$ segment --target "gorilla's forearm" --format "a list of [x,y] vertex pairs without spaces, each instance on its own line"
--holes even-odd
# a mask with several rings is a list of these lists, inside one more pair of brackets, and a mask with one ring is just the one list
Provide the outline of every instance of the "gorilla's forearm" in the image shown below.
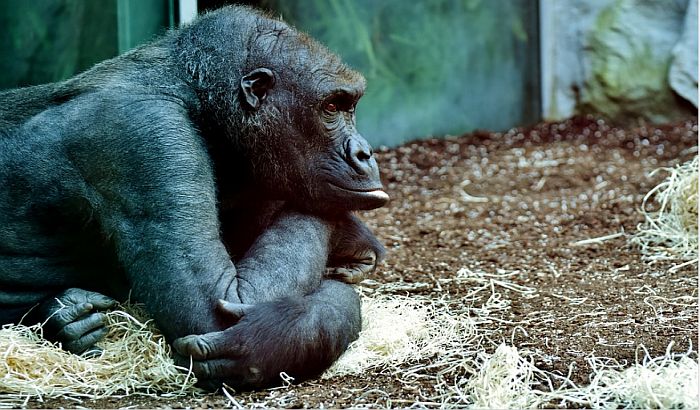
[[[223,329],[225,325],[221,323],[215,311],[216,302],[237,289],[238,281],[235,268],[221,242],[211,241],[208,249],[194,248],[178,248],[166,253],[149,257],[145,256],[140,260],[134,262],[129,272],[133,299],[146,305],[148,311],[154,318],[159,328],[169,341],[186,335],[204,333]],[[167,280],[161,272],[167,272]]]
[[318,289],[328,258],[330,237],[332,232],[330,224],[318,217],[285,211],[255,241],[244,257],[237,264],[238,288],[230,287],[229,292],[236,290],[237,294],[228,296],[226,300],[239,300],[243,303],[251,304],[269,301],[283,297],[308,295]]

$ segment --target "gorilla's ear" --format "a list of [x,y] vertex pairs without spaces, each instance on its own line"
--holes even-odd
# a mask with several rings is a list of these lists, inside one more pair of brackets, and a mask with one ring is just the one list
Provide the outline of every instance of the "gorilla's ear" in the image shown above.
[[241,78],[241,89],[246,102],[253,109],[258,109],[266,97],[269,90],[273,88],[275,81],[274,75],[272,71],[266,68],[257,68]]

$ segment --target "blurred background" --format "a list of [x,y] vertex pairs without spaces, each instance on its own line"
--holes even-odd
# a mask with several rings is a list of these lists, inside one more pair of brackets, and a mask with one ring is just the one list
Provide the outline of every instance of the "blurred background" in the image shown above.
[[2,89],[59,81],[150,40],[169,29],[190,21],[199,13],[231,3],[245,3],[268,10],[317,38],[367,77],[369,89],[358,107],[358,127],[372,144],[392,146],[418,138],[460,134],[477,129],[498,131],[543,120],[555,120],[586,113],[601,115],[618,122],[667,122],[697,114],[697,0],[427,0],[412,2],[400,0],[260,0],[254,1],[194,0],[5,0],[0,2],[0,25],[5,33],[0,38],[0,85]]

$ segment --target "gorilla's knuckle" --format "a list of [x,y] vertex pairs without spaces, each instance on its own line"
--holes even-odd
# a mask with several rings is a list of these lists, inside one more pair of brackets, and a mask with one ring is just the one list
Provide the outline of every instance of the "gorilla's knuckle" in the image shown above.
[[53,313],[50,320],[56,325],[62,325],[64,326],[73,321],[76,315],[75,309],[71,307],[60,307]]
[[64,303],[70,303],[74,304],[79,303],[85,301],[85,291],[78,288],[68,288],[59,298],[59,300]]
[[191,352],[199,357],[208,357],[212,352],[212,347],[209,341],[203,337],[197,337],[192,339],[190,346]]

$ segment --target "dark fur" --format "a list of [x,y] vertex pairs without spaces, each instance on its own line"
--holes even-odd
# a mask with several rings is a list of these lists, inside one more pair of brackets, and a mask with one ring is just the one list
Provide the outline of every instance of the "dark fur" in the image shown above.
[[[57,337],[76,353],[90,348],[103,333],[104,321],[99,311],[112,305],[102,294],[123,300],[130,290],[132,300],[144,303],[185,364],[193,355],[195,372],[205,385],[216,386],[223,381],[235,386],[254,387],[275,383],[281,370],[301,380],[318,374],[335,360],[357,336],[360,328],[359,298],[349,285],[323,277],[327,263],[370,252],[379,258],[384,250],[369,231],[348,212],[381,206],[385,201],[360,193],[381,187],[377,167],[366,141],[356,132],[351,108],[364,90],[364,80],[320,45],[281,22],[242,7],[230,7],[209,14],[159,40],[101,64],[65,82],[0,92],[0,323],[17,322],[35,305],[29,317],[55,326]],[[323,110],[324,103],[340,92],[347,109],[337,115]],[[235,303],[221,308],[220,299]],[[68,306],[58,314],[59,302]]]

